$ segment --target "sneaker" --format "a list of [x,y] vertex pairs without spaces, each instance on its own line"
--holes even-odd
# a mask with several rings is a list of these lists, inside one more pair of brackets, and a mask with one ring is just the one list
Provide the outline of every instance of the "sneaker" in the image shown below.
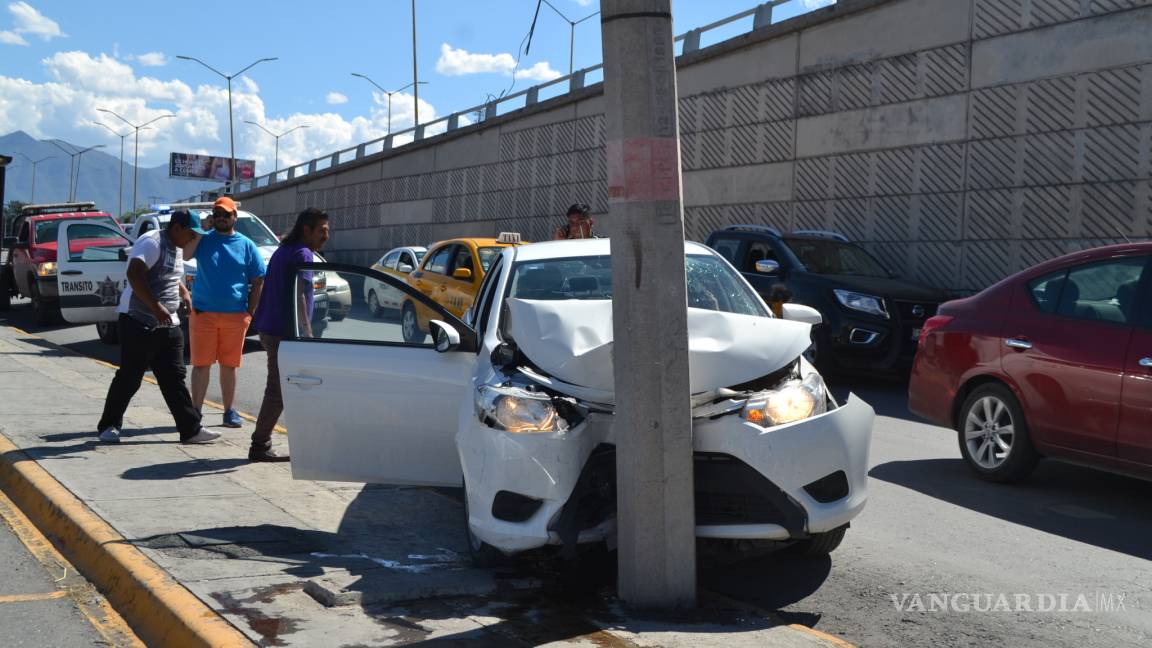
[[250,448],[248,455],[249,461],[256,462],[290,462],[290,456],[280,454],[275,450],[271,448],[262,449],[260,448]]
[[99,435],[100,442],[111,443],[120,443],[120,430],[113,426],[109,426],[102,431]]
[[212,443],[222,435],[218,432],[212,431],[202,427],[197,434],[189,438],[181,440],[183,444],[203,444]]
[[241,419],[238,413],[233,409],[229,409],[224,412],[222,427],[235,428],[240,428],[242,425]]

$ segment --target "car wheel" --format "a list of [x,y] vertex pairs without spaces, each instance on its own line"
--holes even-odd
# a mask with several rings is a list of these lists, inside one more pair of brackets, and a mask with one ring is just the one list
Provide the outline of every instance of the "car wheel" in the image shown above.
[[1039,459],[1039,455],[1032,444],[1023,411],[1012,391],[1002,384],[988,384],[978,388],[968,396],[960,412],[958,423],[958,439],[962,456],[971,469],[980,477],[989,481],[1005,483],[1022,480],[1031,473]]
[[369,292],[367,302],[370,315],[374,318],[380,318],[383,313],[379,300],[374,290]]
[[804,558],[817,558],[829,555],[841,545],[849,525],[845,525],[827,532],[813,534],[808,538],[794,543],[790,548],[796,556]]
[[424,342],[426,338],[426,333],[420,329],[415,309],[411,303],[405,303],[402,310],[401,325],[402,332],[405,342],[412,344],[419,344]]
[[41,294],[35,279],[30,279],[30,296],[34,317],[35,324],[48,324],[53,321],[56,311],[44,299]]
[[494,547],[482,541],[472,532],[469,522],[469,501],[466,483],[464,483],[464,528],[470,556],[473,565],[478,568],[491,568],[500,566],[508,562],[508,558]]
[[111,345],[115,345],[119,342],[117,324],[114,320],[113,322],[96,322],[96,328],[99,339],[106,344]]
[[11,303],[11,283],[10,274],[5,268],[0,268],[0,311],[5,311],[10,309]]

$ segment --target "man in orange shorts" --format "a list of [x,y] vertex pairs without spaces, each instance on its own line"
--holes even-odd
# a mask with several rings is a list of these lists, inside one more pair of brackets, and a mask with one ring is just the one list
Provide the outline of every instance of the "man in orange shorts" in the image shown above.
[[233,407],[237,380],[246,332],[259,299],[266,266],[253,240],[235,231],[237,208],[232,198],[221,197],[214,204],[212,215],[212,230],[206,235],[196,237],[183,247],[184,259],[196,258],[197,272],[192,287],[192,313],[189,326],[192,365],[191,390],[194,405],[200,410],[205,398],[213,364],[220,364],[220,384],[224,408],[223,427],[241,428],[240,417]]

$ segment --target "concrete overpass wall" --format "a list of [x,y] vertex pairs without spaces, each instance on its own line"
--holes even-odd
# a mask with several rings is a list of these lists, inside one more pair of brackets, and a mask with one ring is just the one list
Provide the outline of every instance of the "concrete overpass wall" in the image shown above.
[[[945,288],[977,290],[1019,269],[1081,247],[1152,235],[1152,0],[842,0],[835,6],[680,57],[679,82],[687,237],[701,241],[712,229],[736,222],[766,223],[785,229],[836,229],[864,243],[894,270]],[[391,246],[515,230],[534,240],[547,238],[570,202],[587,201],[604,221],[607,205],[601,87],[594,86],[491,121],[239,196],[246,206],[283,230],[305,206],[322,206],[335,216],[329,258],[369,265]]]

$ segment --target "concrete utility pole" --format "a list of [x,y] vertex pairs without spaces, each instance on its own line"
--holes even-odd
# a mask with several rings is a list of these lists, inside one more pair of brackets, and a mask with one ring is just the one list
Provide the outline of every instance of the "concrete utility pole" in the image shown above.
[[684,248],[675,68],[670,0],[601,0],[609,211],[613,280],[614,371],[616,406],[613,424],[617,450],[619,596],[627,603],[639,607],[689,607],[696,603],[696,551]]
[[414,128],[418,128],[419,124],[419,87],[420,83],[418,77],[417,54],[416,8],[415,0],[411,0],[412,36],[412,52],[413,80],[412,84],[414,97]]

